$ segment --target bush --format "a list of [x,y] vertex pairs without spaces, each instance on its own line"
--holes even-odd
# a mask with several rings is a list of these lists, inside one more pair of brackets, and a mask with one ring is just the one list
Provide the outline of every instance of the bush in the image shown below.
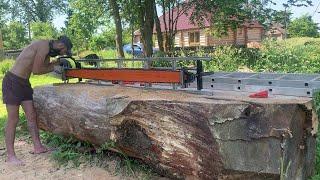
[[261,49],[254,49],[226,46],[219,47],[213,52],[209,54],[213,59],[213,61],[205,63],[205,69],[208,71],[237,71],[240,67],[245,66],[256,72],[274,72],[297,73],[316,73],[320,72],[320,38],[293,38],[283,41],[267,40],[262,43]]
[[8,71],[10,70],[14,63],[14,61],[12,60],[4,60],[0,62],[0,66],[1,74],[3,75]]
[[244,60],[241,56],[241,48],[236,48],[232,46],[219,46],[221,47],[217,47],[215,51],[209,55],[213,58],[213,60],[209,62],[205,62],[205,70],[208,71],[237,71],[238,68],[244,64]]

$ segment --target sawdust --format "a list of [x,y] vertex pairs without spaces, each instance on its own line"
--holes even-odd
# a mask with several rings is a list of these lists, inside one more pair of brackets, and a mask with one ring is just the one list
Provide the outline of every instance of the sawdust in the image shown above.
[[27,143],[23,140],[19,140],[15,142],[16,153],[18,157],[25,162],[26,166],[16,166],[10,165],[5,162],[5,151],[2,144],[0,147],[0,180],[10,180],[15,179],[19,180],[21,179],[36,180],[40,180],[44,179],[49,180],[88,180],[86,179],[95,180],[110,180],[131,179],[135,179],[130,177],[125,177],[118,175],[113,175],[112,173],[105,169],[98,167],[86,165],[75,168],[59,167],[54,161],[50,160],[50,154],[46,153],[39,155],[35,155],[28,153],[32,149],[32,145]]

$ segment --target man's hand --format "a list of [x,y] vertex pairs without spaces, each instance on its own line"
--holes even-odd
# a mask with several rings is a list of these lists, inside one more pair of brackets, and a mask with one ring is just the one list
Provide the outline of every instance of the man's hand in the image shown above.
[[62,66],[54,66],[54,68],[53,72],[57,74],[62,74],[63,70],[64,70]]
[[56,58],[58,59],[53,60],[51,63],[55,66],[61,66],[61,62],[60,58]]

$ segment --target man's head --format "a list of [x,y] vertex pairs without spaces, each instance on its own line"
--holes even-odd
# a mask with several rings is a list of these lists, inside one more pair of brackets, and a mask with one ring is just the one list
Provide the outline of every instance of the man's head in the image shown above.
[[60,36],[57,40],[51,41],[49,43],[50,50],[48,55],[52,57],[54,57],[58,55],[66,55],[70,56],[72,55],[71,50],[73,46],[73,45],[70,39],[66,36]]

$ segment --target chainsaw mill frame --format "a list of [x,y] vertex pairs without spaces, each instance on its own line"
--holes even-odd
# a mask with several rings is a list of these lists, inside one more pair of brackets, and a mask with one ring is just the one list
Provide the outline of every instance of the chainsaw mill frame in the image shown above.
[[[209,61],[212,59],[208,57],[158,57],[125,59],[82,59],[76,60],[71,57],[60,57],[63,58],[69,58],[74,61],[76,69],[65,68],[62,72],[62,78],[66,83],[70,78],[78,78],[80,82],[83,78],[98,80],[98,84],[102,84],[100,80],[107,81],[132,82],[144,82],[144,87],[150,87],[152,83],[171,83],[174,90],[178,89],[178,85],[180,85],[180,90],[186,90],[194,92],[194,88],[188,88],[188,85],[196,80],[197,93],[199,92],[209,94],[218,91],[242,92],[253,93],[265,90],[271,95],[291,96],[300,97],[307,97],[312,98],[314,93],[318,92],[320,89],[320,74],[307,74],[285,73],[261,73],[239,72],[204,72],[202,64],[202,61]],[[144,67],[139,69],[122,68],[123,61],[140,61],[144,62]],[[172,63],[172,68],[149,67],[152,61],[168,61]],[[177,68],[177,61],[196,61],[196,68]],[[101,68],[101,62],[105,61],[112,61],[117,63],[117,68]],[[82,68],[80,62],[95,63],[97,68]]]
[[[91,79],[98,80],[99,85],[101,81],[109,81],[132,82],[149,83],[149,87],[151,83],[171,83],[173,88],[173,89],[177,89],[177,85],[180,85],[181,88],[187,88],[188,84],[196,80],[197,84],[197,90],[203,89],[203,84],[202,77],[204,73],[203,70],[202,61],[209,61],[212,59],[208,57],[157,57],[141,58],[127,59],[123,58],[119,59],[79,59],[77,60],[72,57],[60,57],[60,59],[71,59],[75,65],[75,69],[71,68],[65,66],[63,70],[62,76],[62,80],[66,82],[72,78],[78,78],[79,82],[82,81],[82,78],[87,79]],[[122,68],[123,61],[140,61],[144,62],[144,68]],[[183,68],[177,68],[177,61],[196,61],[196,69],[181,67]],[[168,68],[150,67],[150,64],[154,61],[168,61],[172,63],[172,67]],[[101,62],[109,62],[111,61],[116,62],[118,68],[101,68]],[[82,67],[80,62],[84,62],[89,63],[97,65],[95,68],[88,68]],[[190,72],[189,70],[197,71],[194,73]]]

